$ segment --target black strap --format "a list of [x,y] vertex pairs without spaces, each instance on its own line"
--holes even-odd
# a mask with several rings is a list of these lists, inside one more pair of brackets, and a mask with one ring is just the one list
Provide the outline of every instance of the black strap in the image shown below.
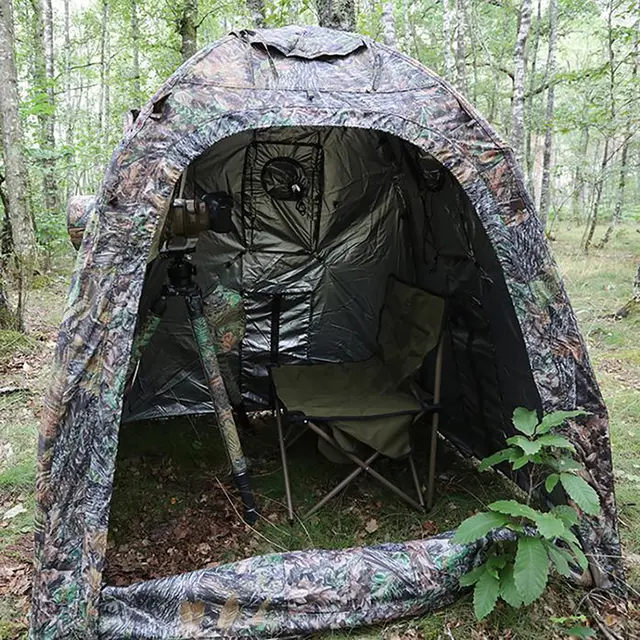
[[272,296],[271,311],[271,335],[270,337],[271,365],[276,366],[279,364],[279,334],[282,294],[276,294]]

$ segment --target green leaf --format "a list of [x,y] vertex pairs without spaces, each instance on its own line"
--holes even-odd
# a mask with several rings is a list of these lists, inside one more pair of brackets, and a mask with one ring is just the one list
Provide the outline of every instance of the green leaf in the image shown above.
[[566,525],[562,520],[551,513],[537,513],[535,520],[539,532],[543,537],[551,540],[561,536],[566,530]]
[[537,411],[531,411],[523,407],[518,407],[513,411],[512,422],[516,429],[522,433],[529,436],[533,435],[538,424]]
[[542,436],[535,441],[543,447],[552,447],[570,450],[571,451],[575,451],[575,448],[568,439],[562,436],[555,434],[548,434]]
[[567,541],[569,546],[575,557],[580,567],[585,571],[588,569],[588,560],[585,555],[580,546],[576,543],[571,541]]
[[522,598],[517,590],[514,578],[514,568],[512,564],[507,565],[501,573],[500,584],[500,597],[511,606],[518,609],[523,603]]
[[556,471],[560,472],[571,471],[575,471],[584,469],[584,465],[573,459],[569,457],[562,457],[554,460],[550,462],[550,466],[552,466]]
[[458,528],[452,540],[454,543],[465,544],[476,540],[485,536],[494,529],[503,526],[508,523],[508,518],[500,514],[492,512],[486,513],[482,512],[470,517],[463,521]]
[[543,418],[536,430],[536,434],[541,435],[549,432],[553,428],[561,425],[568,419],[583,415],[587,415],[588,412],[581,410],[574,410],[572,411],[556,411],[546,415]]
[[513,448],[509,447],[498,452],[482,460],[479,466],[479,470],[483,471],[495,465],[505,461],[510,460],[520,454]]
[[486,563],[488,573],[489,572],[497,578],[499,577],[499,570],[503,568],[506,564],[507,560],[505,556],[491,556]]
[[486,563],[478,567],[463,575],[459,580],[460,586],[471,586],[477,582],[482,575],[486,572],[487,568]]
[[525,517],[534,520],[538,517],[539,513],[532,508],[514,500],[499,500],[488,505],[488,509],[503,514],[509,515],[515,517]]
[[545,549],[540,539],[533,537],[524,537],[519,539],[514,568],[514,576],[516,587],[522,599],[524,604],[530,604],[543,593],[547,583],[549,570],[549,560]]
[[499,592],[500,580],[486,571],[477,582],[474,591],[474,609],[477,620],[481,620],[487,616],[495,607]]
[[586,513],[590,515],[597,515],[600,511],[600,504],[598,496],[595,491],[582,477],[568,473],[560,473],[560,482],[567,493],[576,504]]
[[549,559],[550,559],[558,573],[566,577],[570,577],[572,574],[569,564],[565,555],[552,543],[547,543],[545,545]]
[[545,488],[548,493],[551,493],[557,484],[559,480],[559,475],[554,473],[548,476],[545,481]]
[[573,636],[582,639],[590,638],[597,636],[594,630],[587,627],[579,626],[575,626],[566,630],[567,636]]
[[551,511],[554,515],[563,520],[568,527],[577,525],[579,521],[579,517],[574,508],[567,505],[559,505],[552,508]]
[[517,470],[523,467],[530,462],[531,458],[531,456],[527,455],[525,455],[512,462],[512,466],[513,470]]
[[532,455],[538,452],[541,447],[538,441],[532,441],[524,436],[515,436],[508,438],[506,442],[511,445],[519,447],[524,453],[528,455]]

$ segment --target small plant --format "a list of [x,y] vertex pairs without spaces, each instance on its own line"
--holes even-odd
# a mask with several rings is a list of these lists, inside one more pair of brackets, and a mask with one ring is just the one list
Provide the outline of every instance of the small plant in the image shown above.
[[575,615],[577,616],[559,617],[555,617],[549,618],[552,622],[560,626],[563,633],[572,638],[586,639],[596,636],[595,632],[590,627],[586,626],[587,620],[586,616],[582,615]]
[[453,539],[457,543],[470,543],[485,536],[494,529],[500,527],[511,529],[516,539],[496,542],[485,562],[459,579],[462,586],[474,586],[474,611],[480,621],[495,608],[498,598],[515,608],[532,603],[544,592],[548,581],[550,567],[565,577],[571,576],[570,563],[577,563],[584,571],[588,567],[587,560],[571,528],[578,523],[579,513],[573,506],[557,505],[547,512],[538,511],[531,503],[536,489],[543,486],[550,494],[559,483],[581,511],[596,516],[600,510],[599,498],[593,488],[577,473],[584,467],[574,459],[575,449],[566,438],[551,431],[570,418],[585,415],[584,411],[558,411],[548,414],[539,422],[536,412],[517,407],[513,415],[513,426],[520,433],[506,440],[509,447],[492,455],[481,462],[480,469],[485,470],[501,463],[508,463],[514,471],[528,467],[530,486],[526,501],[502,500],[488,504],[488,511],[471,516],[461,523]]

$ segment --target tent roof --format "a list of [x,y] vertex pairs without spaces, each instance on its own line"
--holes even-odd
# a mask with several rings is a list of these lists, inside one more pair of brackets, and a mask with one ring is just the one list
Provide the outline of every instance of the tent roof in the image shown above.
[[202,50],[176,71],[141,112],[114,153],[99,195],[97,209],[84,235],[58,343],[53,380],[41,429],[36,538],[36,572],[33,625],[37,638],[95,637],[110,500],[125,379],[147,260],[168,209],[174,186],[185,167],[218,141],[241,131],[278,126],[358,127],[388,132],[413,144],[449,169],[470,198],[499,260],[517,317],[544,412],[581,406],[592,412],[586,421],[570,424],[566,430],[586,463],[589,479],[602,499],[602,517],[583,524],[583,540],[600,569],[599,584],[609,583],[605,573],[615,574],[619,554],[607,416],[574,315],[512,153],[491,128],[450,85],[412,59],[363,37],[313,27],[236,32]]

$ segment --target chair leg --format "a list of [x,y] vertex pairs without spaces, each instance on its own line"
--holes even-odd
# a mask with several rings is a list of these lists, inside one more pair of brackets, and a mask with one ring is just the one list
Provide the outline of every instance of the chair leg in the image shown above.
[[425,508],[425,504],[424,499],[415,465],[414,459],[412,453],[409,453],[408,460],[410,469],[412,477],[415,487],[419,502],[423,510]]
[[294,518],[291,489],[289,477],[285,443],[283,434],[282,415],[281,406],[276,395],[274,400],[279,443],[282,463],[288,514],[288,518],[290,522],[294,522]]
[[364,470],[366,472],[392,491],[408,504],[417,510],[422,511],[421,505],[388,480],[374,469],[370,467],[361,459],[349,452],[342,450],[332,438],[316,425],[309,421],[309,427],[322,438],[342,454]]
[[[334,497],[342,491],[348,484],[365,471],[365,469],[359,466],[333,489],[328,493],[308,511],[304,514],[303,519],[307,519],[309,517],[321,508]],[[380,453],[375,451],[365,462],[367,466],[371,464],[379,457]]]
[[[434,411],[432,419],[430,445],[429,474],[428,479],[426,507],[428,511],[433,507],[434,497],[435,474],[436,462],[437,441],[439,421],[439,411]],[[439,404],[441,399],[441,382],[443,351],[443,339],[441,337],[437,353],[435,369],[434,394],[434,404]]]

